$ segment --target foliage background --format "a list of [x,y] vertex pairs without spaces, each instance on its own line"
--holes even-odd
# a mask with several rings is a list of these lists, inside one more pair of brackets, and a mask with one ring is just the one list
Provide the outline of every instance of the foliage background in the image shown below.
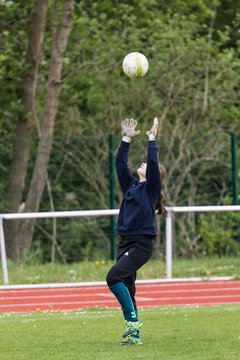
[[[239,49],[240,2],[236,1],[206,1],[202,0],[186,1],[121,1],[75,1],[74,23],[64,60],[63,85],[60,95],[53,147],[48,172],[51,188],[45,188],[39,211],[62,210],[100,209],[109,208],[109,154],[108,135],[115,135],[115,149],[120,140],[120,121],[126,117],[137,117],[142,134],[134,140],[131,150],[130,167],[134,170],[145,158],[147,141],[144,135],[156,115],[160,118],[160,134],[159,138],[160,158],[168,170],[168,177],[164,187],[165,205],[213,205],[231,203],[232,192],[230,132],[239,136],[239,72],[240,68]],[[8,181],[16,119],[23,110],[20,99],[22,69],[24,65],[28,36],[29,22],[33,1],[21,1],[17,2],[0,0],[0,7],[0,126],[0,207],[2,212],[6,212],[4,196]],[[37,221],[30,256],[44,262],[50,261],[52,248],[56,247],[56,260],[66,262],[109,257],[109,218],[88,218],[90,219],[49,220]],[[174,234],[175,242],[174,247],[176,256],[187,256],[239,254],[239,247],[237,243],[239,216],[230,216],[184,214],[176,216]],[[38,140],[37,129],[43,114],[51,44],[50,32],[53,1],[49,1],[49,15],[40,69],[36,123],[32,141],[32,150],[25,189],[27,193]],[[131,51],[141,51],[149,58],[150,70],[146,77],[139,80],[130,80],[122,73],[121,64],[124,56]],[[156,241],[155,257],[161,257],[164,250],[164,221],[158,224],[160,235]],[[120,206],[121,194],[116,181],[115,207]]]

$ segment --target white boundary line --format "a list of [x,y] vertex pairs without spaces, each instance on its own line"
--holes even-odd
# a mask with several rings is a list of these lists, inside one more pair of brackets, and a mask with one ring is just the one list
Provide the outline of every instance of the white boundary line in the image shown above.
[[[49,293],[48,289],[42,289],[43,294],[33,295],[28,295],[28,289],[23,290],[19,295],[13,290],[7,293],[3,292],[0,296],[1,301],[6,300],[36,299],[36,297],[39,299],[45,299],[43,298],[52,299],[56,298],[58,299],[65,298],[86,297],[90,297],[94,296],[97,297],[112,298],[112,293],[106,288],[95,288],[93,289],[100,289],[90,293],[85,291],[86,289],[84,287],[84,292],[80,291],[83,289],[78,287],[77,289],[73,288],[64,289],[64,292],[60,289],[54,289],[55,291]],[[156,294],[160,294],[163,299],[165,294],[173,296],[180,293],[187,294],[196,294],[196,296],[201,297],[205,293],[216,293],[216,296],[221,296],[217,293],[228,292],[237,293],[240,298],[240,281],[239,286],[235,287],[214,287],[214,283],[211,283],[212,287],[201,288],[186,288],[178,287],[178,289],[169,289],[159,290],[152,287],[145,290],[139,290],[136,295],[137,299],[149,299]],[[61,293],[56,293],[56,291],[60,292]],[[47,290],[47,292],[43,291]],[[23,293],[27,293],[26,295]],[[14,294],[14,296],[11,295]]]
[[[0,286],[0,290],[24,289],[28,289],[51,288],[65,288],[70,287],[99,286],[105,286],[107,285],[105,281],[99,281],[97,282],[84,282],[64,283],[60,283],[38,284],[34,284],[12,285],[6,285]],[[188,282],[211,281],[225,281],[234,280],[234,276],[228,276],[224,277],[209,277],[211,278],[206,277],[184,278],[162,279],[155,279],[137,280],[136,283],[138,284],[165,283]]]
[[[110,304],[116,304],[116,306],[119,306],[115,299],[113,300],[110,299],[106,301],[104,300],[91,300],[75,301],[53,302],[50,301],[46,302],[30,303],[24,304],[26,303],[12,304],[0,305],[0,309],[10,308],[17,307],[34,307],[47,306],[51,307],[52,306],[58,306],[60,307],[64,305],[79,305],[79,306],[87,304],[88,305],[95,305],[96,303],[101,304],[105,304],[106,307]],[[157,299],[160,303],[161,306],[163,302],[168,301],[179,301],[183,300],[187,304],[191,301],[196,301],[196,303],[200,304],[202,299],[204,300],[207,299],[215,299],[216,302],[218,298],[219,299],[239,299],[238,302],[240,299],[240,295],[222,295],[217,297],[213,296],[207,296],[191,297],[193,296],[185,297],[177,297],[173,298],[171,297],[161,298]],[[140,302],[152,302],[156,304],[156,299],[152,298],[150,298],[143,300],[142,300],[138,298],[136,299]],[[146,306],[146,304],[142,304],[138,306]],[[232,300],[235,301],[237,300]]]

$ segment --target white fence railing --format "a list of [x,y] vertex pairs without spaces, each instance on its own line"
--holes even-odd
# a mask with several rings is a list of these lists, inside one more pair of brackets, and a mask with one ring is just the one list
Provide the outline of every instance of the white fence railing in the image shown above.
[[[3,220],[17,219],[42,218],[56,218],[79,217],[102,216],[109,216],[118,215],[120,209],[115,209],[111,210],[97,210],[75,211],[49,212],[24,213],[8,214],[0,214],[0,246],[1,258],[3,277],[4,284],[8,284],[9,282],[6,253],[5,246],[5,242],[3,226]],[[174,213],[195,212],[219,212],[240,211],[240,205],[234,205],[230,206],[195,206],[173,207],[167,207],[166,228],[166,275],[167,279],[172,279],[172,238],[173,216]]]

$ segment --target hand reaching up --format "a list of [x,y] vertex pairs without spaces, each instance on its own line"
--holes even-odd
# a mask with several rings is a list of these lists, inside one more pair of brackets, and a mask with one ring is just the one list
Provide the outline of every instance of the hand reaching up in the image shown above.
[[128,118],[121,122],[122,134],[125,138],[126,137],[130,139],[129,143],[131,140],[131,138],[139,134],[140,132],[140,130],[135,130],[136,127],[138,123],[137,120],[130,118],[132,119],[128,119]]
[[147,130],[146,134],[149,138],[149,140],[155,140],[158,130],[158,127],[159,123],[157,117],[155,117],[153,121],[153,123],[152,127],[148,132]]

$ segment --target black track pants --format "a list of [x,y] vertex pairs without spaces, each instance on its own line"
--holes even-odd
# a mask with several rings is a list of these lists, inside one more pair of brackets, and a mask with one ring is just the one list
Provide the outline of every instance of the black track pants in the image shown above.
[[153,241],[153,237],[149,236],[133,236],[129,237],[121,237],[118,248],[117,253],[117,260],[108,273],[106,279],[108,286],[112,286],[118,282],[123,282],[128,289],[132,299],[134,305],[136,308],[135,294],[136,290],[135,286],[136,274],[137,270],[143,266],[150,258],[152,253]]

